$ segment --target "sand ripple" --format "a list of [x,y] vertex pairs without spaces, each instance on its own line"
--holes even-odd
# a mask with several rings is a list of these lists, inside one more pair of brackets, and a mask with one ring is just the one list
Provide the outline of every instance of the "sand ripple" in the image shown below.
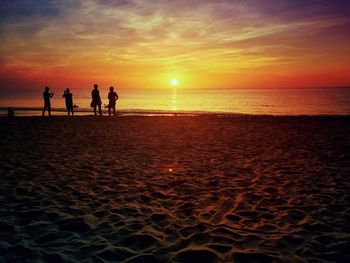
[[30,118],[0,119],[0,192],[0,262],[295,262],[350,262],[348,248],[350,244],[350,154],[350,118],[254,117],[224,118],[200,116],[202,117],[185,117],[65,118]]

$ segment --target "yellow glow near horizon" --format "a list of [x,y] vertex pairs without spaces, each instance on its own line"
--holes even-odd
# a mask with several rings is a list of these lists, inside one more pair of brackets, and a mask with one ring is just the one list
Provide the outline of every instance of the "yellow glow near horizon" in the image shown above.
[[178,85],[178,83],[177,79],[172,79],[171,82],[172,86],[174,86],[174,87]]
[[[118,86],[127,89],[193,89],[197,88],[210,89],[251,88],[321,87],[350,86],[350,67],[348,58],[350,38],[348,31],[350,18],[342,12],[349,9],[348,1],[312,1],[312,4],[301,1],[291,4],[286,0],[280,0],[276,8],[275,0],[266,0],[263,4],[258,1],[234,1],[230,0],[214,1],[96,1],[77,1],[85,4],[68,4],[64,1],[40,1],[40,5],[34,1],[17,1],[15,9],[11,3],[1,5],[7,15],[1,21],[2,32],[0,38],[2,44],[0,48],[0,86],[6,90],[36,89],[46,85],[63,88],[68,86],[77,89],[83,90],[95,83],[102,87],[107,87],[118,80]],[[280,7],[281,11],[272,16]],[[100,18],[91,20],[91,16]],[[294,8],[284,8],[290,5]],[[23,15],[23,10],[29,14]]]

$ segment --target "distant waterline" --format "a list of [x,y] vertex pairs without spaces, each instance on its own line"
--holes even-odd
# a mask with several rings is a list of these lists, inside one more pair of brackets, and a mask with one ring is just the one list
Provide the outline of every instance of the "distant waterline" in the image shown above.
[[[244,89],[222,90],[190,90],[182,89],[160,90],[119,90],[117,91],[120,98],[117,104],[117,109],[125,114],[130,113],[142,114],[143,112],[148,114],[153,113],[157,114],[172,113],[199,113],[203,112],[216,113],[245,114],[292,115],[350,115],[350,89],[346,88],[323,88],[321,89]],[[0,92],[0,101],[1,115],[5,115],[7,107],[15,108],[17,115],[40,115],[40,109],[43,103],[42,98],[42,90],[36,91],[26,91],[19,93],[12,93]],[[79,106],[78,111],[79,115],[87,115],[91,114],[90,103],[90,90],[76,90],[72,89],[74,102]],[[52,90],[56,93],[51,102],[54,115],[65,115],[64,108],[63,90]],[[107,105],[107,90],[101,90],[102,103]]]

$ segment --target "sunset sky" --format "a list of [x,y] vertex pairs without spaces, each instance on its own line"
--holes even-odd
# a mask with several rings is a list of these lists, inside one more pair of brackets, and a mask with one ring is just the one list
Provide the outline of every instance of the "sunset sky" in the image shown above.
[[82,0],[78,1],[28,0],[3,0],[0,9],[0,90],[13,90],[42,88],[45,84],[56,87],[90,88],[95,82],[101,85],[115,85],[121,88],[170,88],[172,79],[177,79],[179,88],[238,88],[350,86],[350,1],[344,0],[188,0],[171,1],[143,0]]

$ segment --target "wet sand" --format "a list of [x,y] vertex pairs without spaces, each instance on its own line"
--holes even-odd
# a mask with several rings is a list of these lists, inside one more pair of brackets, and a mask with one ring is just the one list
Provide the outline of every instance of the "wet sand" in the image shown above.
[[284,117],[252,116],[230,117],[207,116],[185,117],[90,117],[64,117],[42,118],[38,117],[0,118],[0,262],[349,262],[350,232],[350,117]]

